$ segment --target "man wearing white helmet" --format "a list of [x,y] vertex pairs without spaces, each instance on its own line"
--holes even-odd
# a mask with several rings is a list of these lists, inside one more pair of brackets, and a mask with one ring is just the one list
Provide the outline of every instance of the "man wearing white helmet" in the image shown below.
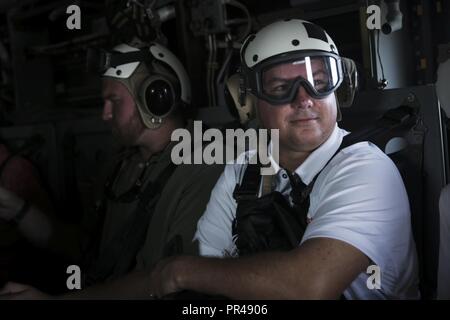
[[[256,97],[257,114],[261,127],[268,129],[279,128],[279,162],[271,161],[275,173],[269,186],[271,192],[263,194],[266,185],[252,165],[228,165],[214,188],[206,210],[198,224],[196,236],[203,257],[183,256],[160,262],[152,274],[150,292],[158,296],[182,290],[190,290],[237,299],[335,299],[343,296],[347,299],[413,299],[419,297],[416,252],[411,230],[409,204],[403,181],[393,162],[373,144],[365,142],[347,145],[345,137],[349,133],[337,127],[338,109],[334,92],[343,80],[341,61],[335,44],[323,29],[306,21],[294,19],[273,23],[246,39],[241,50],[242,85],[241,98],[249,94]],[[247,160],[256,154],[254,150],[240,157]],[[258,180],[251,179],[256,171]]]
[[[171,142],[171,134],[176,128],[192,127],[191,121],[187,121],[185,115],[190,103],[191,96],[189,79],[180,61],[166,48],[153,42],[148,46],[140,48],[122,44],[98,57],[103,75],[103,94],[104,104],[102,118],[111,125],[113,134],[125,148],[112,163],[104,188],[96,198],[96,212],[87,217],[94,227],[90,240],[85,246],[87,250],[82,250],[82,244],[85,240],[84,233],[49,221],[36,207],[28,208],[18,223],[23,233],[35,244],[57,249],[78,259],[83,256],[81,270],[85,280],[83,287],[119,278],[133,270],[151,268],[162,258],[182,253],[195,254],[197,250],[192,241],[198,219],[205,209],[212,188],[223,169],[220,165],[174,165],[171,160],[171,150],[177,142]],[[23,201],[4,190],[1,194],[2,203],[1,218],[8,220],[13,219],[23,206]],[[102,297],[127,297],[129,293],[126,288],[129,282],[125,278],[124,285],[115,290],[107,289],[94,292]],[[4,294],[24,291],[23,297],[40,297],[33,289],[10,284],[2,290]],[[88,289],[83,297],[91,297]],[[134,287],[132,295],[140,290]]]

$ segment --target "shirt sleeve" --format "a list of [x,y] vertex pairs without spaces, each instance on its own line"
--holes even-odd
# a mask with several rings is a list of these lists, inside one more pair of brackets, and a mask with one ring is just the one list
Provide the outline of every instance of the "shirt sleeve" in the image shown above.
[[223,170],[223,165],[210,165],[204,166],[204,170],[198,173],[197,177],[201,177],[200,179],[196,179],[186,187],[177,206],[176,213],[173,222],[170,226],[168,233],[168,241],[165,255],[168,256],[175,254],[198,254],[198,245],[191,240],[196,231],[196,226],[199,219],[205,209],[211,194],[212,190]]
[[323,179],[316,199],[311,199],[310,216],[312,220],[305,232],[302,242],[312,238],[323,237],[331,238],[343,241],[355,247],[381,268],[385,275],[395,277],[399,274],[399,261],[405,262],[414,249],[411,245],[411,237],[410,212],[407,194],[401,177],[392,161],[384,155],[361,156],[352,155],[340,160],[336,159],[336,165],[330,169]]
[[182,254],[198,255],[199,251],[198,245],[193,240],[198,221],[204,212],[210,197],[211,191],[223,171],[223,165],[181,165],[176,169],[156,205],[152,219],[148,227],[146,238],[136,257],[136,269],[140,269],[152,267],[163,258],[175,255]]
[[198,241],[200,254],[204,256],[223,256],[228,251],[232,251],[233,244],[232,233],[232,223],[234,219],[237,205],[233,196],[233,192],[237,181],[237,173],[242,165],[227,164],[223,173],[212,191],[210,199],[205,212],[198,223],[196,235],[194,239]]

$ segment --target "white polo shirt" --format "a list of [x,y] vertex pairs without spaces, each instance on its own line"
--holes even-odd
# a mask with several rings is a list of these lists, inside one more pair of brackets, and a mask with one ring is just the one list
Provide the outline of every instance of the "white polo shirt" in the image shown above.
[[[368,142],[361,142],[350,146],[340,151],[324,169],[324,166],[337,150],[347,132],[336,125],[330,137],[305,160],[295,171],[306,184],[310,183],[316,174],[323,168],[318,177],[310,195],[309,222],[301,243],[312,238],[325,237],[343,241],[355,247],[365,254],[380,270],[380,289],[369,289],[367,283],[373,272],[360,274],[343,293],[347,299],[412,299],[419,298],[418,283],[418,265],[415,245],[412,234],[409,203],[406,191],[401,177],[394,163],[379,148]],[[199,241],[200,254],[206,256],[234,256],[236,251],[232,236],[232,223],[235,218],[237,204],[232,195],[237,183],[241,183],[247,164],[228,164],[213,190],[206,211],[199,221],[195,239]],[[276,173],[274,179],[276,191],[288,196],[291,190],[290,183],[285,170],[281,168],[271,159],[272,165]],[[252,158],[256,151],[249,151],[247,155],[242,153],[239,160]]]

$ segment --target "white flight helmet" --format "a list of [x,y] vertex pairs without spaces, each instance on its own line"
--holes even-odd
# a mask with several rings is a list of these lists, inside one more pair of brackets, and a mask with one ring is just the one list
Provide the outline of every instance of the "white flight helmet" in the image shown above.
[[164,118],[168,116],[174,109],[183,105],[189,105],[191,101],[191,93],[190,82],[186,71],[182,64],[174,54],[162,45],[155,43],[151,43],[150,45],[142,48],[135,47],[125,44],[121,44],[115,47],[111,53],[107,53],[103,60],[103,70],[107,70],[103,73],[103,77],[112,78],[124,84],[133,96],[143,122],[146,127],[153,129],[158,128],[162,123]]
[[[298,19],[289,19],[273,23],[263,28],[258,33],[248,36],[241,49],[241,104],[244,100],[247,92],[274,105],[279,105],[289,103],[295,99],[300,85],[304,87],[310,96],[316,99],[324,98],[335,91],[343,81],[343,67],[337,48],[330,36],[320,27],[307,21]],[[294,78],[280,80],[276,76],[277,68],[286,64],[297,65],[298,72]],[[340,118],[340,112],[338,107],[338,121]]]

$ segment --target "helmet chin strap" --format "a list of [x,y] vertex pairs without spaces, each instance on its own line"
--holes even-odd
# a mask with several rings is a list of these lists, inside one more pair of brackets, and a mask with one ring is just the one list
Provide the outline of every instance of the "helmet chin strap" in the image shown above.
[[337,114],[336,121],[339,122],[342,120],[342,116],[340,108],[339,99],[338,99],[336,91],[334,93],[336,104]]

